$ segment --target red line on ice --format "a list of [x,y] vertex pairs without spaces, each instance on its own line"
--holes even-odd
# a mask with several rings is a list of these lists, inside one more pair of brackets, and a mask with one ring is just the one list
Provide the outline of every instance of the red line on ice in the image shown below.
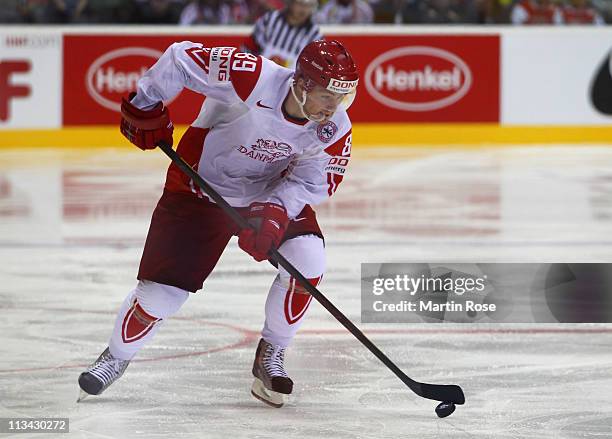
[[[383,335],[402,334],[447,334],[451,335],[500,334],[612,334],[612,327],[600,327],[596,328],[504,328],[430,329],[417,328],[403,329],[371,329],[363,332],[367,334],[379,334]],[[200,356],[240,348],[255,342],[259,336],[259,332],[231,324],[207,321],[196,318],[176,316],[172,319],[198,322],[205,325],[225,328],[242,334],[242,339],[234,343],[201,351],[162,356],[153,358],[132,360],[136,362],[148,362]],[[88,363],[48,367],[24,368],[0,370],[0,374],[9,373],[29,372],[81,368],[88,367]],[[303,335],[333,335],[350,334],[343,328],[336,329],[304,329],[299,332]],[[109,311],[102,311],[78,310],[67,308],[36,308],[0,307],[6,309],[20,309],[73,312],[83,312],[97,314],[109,314]]]

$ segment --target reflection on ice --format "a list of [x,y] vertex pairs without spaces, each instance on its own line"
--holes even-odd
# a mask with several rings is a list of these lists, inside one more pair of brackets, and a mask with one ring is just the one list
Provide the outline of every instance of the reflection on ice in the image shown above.
[[[316,304],[288,354],[287,367],[296,383],[293,399],[281,410],[273,410],[250,397],[251,365],[262,321],[265,296],[275,270],[268,265],[253,262],[232,242],[204,290],[191,299],[126,370],[125,376],[100,397],[76,403],[78,374],[105,346],[117,307],[132,287],[150,215],[160,193],[167,163],[162,153],[112,149],[89,151],[0,151],[0,301],[4,318],[0,320],[0,396],[0,417],[70,417],[71,437],[176,437],[441,438],[612,438],[612,327],[604,325],[505,325],[360,324],[369,337],[410,376],[423,381],[461,384],[468,402],[443,421],[434,416],[435,403],[418,398]],[[320,289],[357,324],[360,314],[360,262],[483,262],[591,262],[612,260],[611,148],[546,148],[487,150],[357,150],[348,175],[334,199],[316,209],[326,236],[329,270]]]

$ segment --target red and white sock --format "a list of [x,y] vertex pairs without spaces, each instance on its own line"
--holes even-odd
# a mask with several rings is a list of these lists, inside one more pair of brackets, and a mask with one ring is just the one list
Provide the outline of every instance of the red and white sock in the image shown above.
[[[284,347],[288,346],[302,324],[312,299],[301,285],[281,267],[270,289],[265,306],[266,318],[262,333],[262,337],[269,343]],[[325,253],[322,239],[314,235],[305,235],[288,240],[279,248],[279,252],[295,266],[315,287],[320,283],[325,267]]]
[[117,358],[128,360],[132,358],[148,341],[152,339],[165,319],[177,312],[189,296],[188,292],[178,288],[149,281],[139,281],[137,287],[126,297],[119,311],[109,343],[109,348],[112,355]]

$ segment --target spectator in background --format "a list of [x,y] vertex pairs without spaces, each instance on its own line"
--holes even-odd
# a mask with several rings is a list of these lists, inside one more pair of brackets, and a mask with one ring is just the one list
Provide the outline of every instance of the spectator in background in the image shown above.
[[287,9],[270,11],[266,13],[256,21],[253,32],[243,44],[242,50],[257,55],[261,55],[285,67],[293,69],[298,55],[305,46],[312,41],[323,38],[318,26],[313,22],[313,17],[317,4],[317,0],[288,0]]
[[560,12],[559,8],[550,0],[520,0],[513,8],[511,14],[511,22],[515,25],[530,25],[553,24],[561,24]]
[[477,23],[478,11],[474,0],[427,0],[419,3],[420,15],[420,23],[443,24],[452,24]]
[[[405,23],[416,24],[453,24],[476,23],[480,21],[481,0],[386,0],[380,2],[380,6],[377,7],[377,17],[385,17],[382,21],[388,21],[388,12],[392,3],[394,6],[395,15],[393,21],[397,24]],[[379,7],[385,5],[384,10]]]
[[408,23],[419,23],[419,5],[423,0],[378,0],[370,2],[371,6],[373,7],[375,20],[376,23],[393,23],[397,24]]
[[482,0],[479,4],[479,18],[477,22],[483,24],[505,24],[510,22],[510,16],[513,4],[512,0]]
[[50,8],[50,12],[49,16],[52,22],[61,23],[66,23],[79,22],[83,12],[87,6],[89,0],[50,0],[48,4]]
[[183,9],[180,17],[179,24],[184,25],[215,24],[231,24],[244,23],[248,16],[248,8],[244,0],[194,0]]
[[88,0],[88,4],[83,14],[83,21],[89,23],[107,23],[111,24],[118,23],[124,23],[129,22],[133,15],[133,0]]
[[322,8],[317,15],[317,21],[322,24],[366,24],[373,23],[374,19],[374,13],[372,7],[364,0],[329,0]]
[[[396,17],[401,17],[401,12],[400,10],[402,5],[401,0],[371,0],[369,3],[373,10],[374,14],[374,21],[377,23],[394,23]],[[322,8],[324,5],[322,2]],[[414,1],[416,0],[409,0]]]
[[249,22],[250,16],[250,10],[248,4],[246,0],[228,0],[230,3],[232,22],[234,24],[244,24]]
[[267,12],[274,10],[279,10],[284,8],[285,4],[283,0],[250,0],[248,5],[249,9],[249,15],[248,22],[254,22],[264,14]]
[[[9,3],[4,9],[3,13],[7,18],[7,22],[11,22],[16,19],[17,22],[32,23],[48,23],[50,19],[49,14],[49,9],[48,0],[19,0]],[[7,11],[7,9],[12,7],[17,8],[13,11]],[[11,12],[17,13],[13,15]]]
[[24,16],[22,10],[23,6],[23,2],[19,0],[4,0],[2,9],[0,7],[0,23],[17,23],[22,21]]
[[566,4],[561,7],[560,14],[561,21],[563,24],[574,25],[585,25],[589,24],[604,25],[605,23],[602,17],[595,9],[588,4],[587,0],[571,0],[569,4]]
[[134,15],[133,22],[137,24],[177,24],[179,18],[181,5],[175,1],[169,0],[137,0],[135,6],[136,6]]
[[408,23],[411,24],[415,24],[420,22],[419,7],[424,0],[380,0],[376,3],[374,3],[375,17],[376,22],[386,22],[398,24]]
[[592,5],[603,19],[608,24],[612,23],[612,0],[591,0]]

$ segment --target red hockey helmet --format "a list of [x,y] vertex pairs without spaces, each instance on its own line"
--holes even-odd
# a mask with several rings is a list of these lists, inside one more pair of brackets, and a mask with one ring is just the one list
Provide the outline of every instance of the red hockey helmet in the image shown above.
[[[311,121],[319,122],[324,119],[307,114],[304,106],[311,91],[318,85],[331,92],[340,95],[339,105],[346,110],[354,100],[359,77],[357,68],[350,54],[340,42],[336,41],[317,40],[307,44],[298,57],[294,79],[291,89],[303,115]],[[298,96],[294,86],[300,78],[304,81],[304,87],[302,91],[302,96]]]
[[330,41],[322,40],[315,40],[304,47],[298,58],[295,75],[297,79],[301,77],[305,80],[306,89],[310,90],[315,84],[319,84],[328,90],[337,93],[345,94],[354,92],[357,86],[359,75],[356,65],[350,54],[342,44],[335,40]]

